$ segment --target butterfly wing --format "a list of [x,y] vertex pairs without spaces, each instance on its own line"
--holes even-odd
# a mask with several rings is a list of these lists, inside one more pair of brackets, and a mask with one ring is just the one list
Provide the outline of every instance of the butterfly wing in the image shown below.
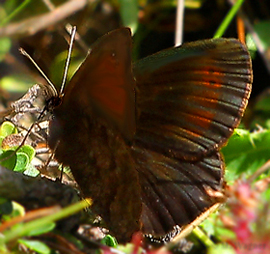
[[137,85],[137,107],[138,116],[136,133],[133,145],[133,155],[135,159],[142,191],[143,212],[141,217],[143,224],[143,230],[145,234],[162,235],[171,232],[176,225],[183,226],[188,224],[221,199],[210,195],[222,190],[223,184],[223,162],[218,151],[226,141],[240,121],[246,106],[250,94],[252,78],[251,61],[246,48],[239,41],[232,39],[216,39],[189,43],[177,48],[166,50],[139,61],[133,69]]
[[223,183],[223,171],[224,165],[219,153],[214,153],[200,160],[192,162],[188,161],[180,161],[155,152],[144,149],[135,148],[134,153],[141,186],[142,186],[142,194],[143,208],[141,218],[143,226],[143,232],[147,234],[151,234],[155,236],[161,236],[166,234],[172,230],[177,225],[181,226],[189,224],[191,222],[208,208],[221,200],[213,196],[211,197],[209,193],[222,191]]
[[130,140],[133,136],[135,132],[135,93],[134,89],[135,85],[131,70],[131,49],[132,43],[130,30],[127,28],[123,28],[114,31],[100,38],[91,48],[91,50],[88,55],[71,80],[68,86],[64,97],[64,101],[70,101],[69,98],[72,97],[80,98],[82,100],[82,104],[91,104],[91,109],[93,109],[96,114],[110,120],[116,127],[120,129],[125,138]]
[[167,155],[183,159],[195,159],[220,147],[225,143],[239,122],[246,107],[251,90],[252,73],[250,56],[245,46],[235,39],[214,39],[189,43],[177,48],[162,51],[139,61],[133,68],[138,90],[137,102],[139,115],[138,119],[136,137],[136,144]]

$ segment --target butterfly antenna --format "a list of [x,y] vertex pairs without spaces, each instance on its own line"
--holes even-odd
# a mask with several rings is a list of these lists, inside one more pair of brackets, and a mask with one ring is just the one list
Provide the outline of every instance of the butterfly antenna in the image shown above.
[[74,26],[71,31],[71,35],[70,44],[69,46],[67,59],[65,65],[63,79],[59,95],[62,97],[63,96],[63,92],[65,84],[66,83],[68,70],[71,58],[71,56],[74,40],[76,33],[76,26]]
[[19,48],[20,53],[28,58],[33,64],[40,73],[50,86],[52,89],[55,96],[59,95],[58,94],[58,93],[54,85],[53,84],[46,75],[41,69],[31,56],[22,48]]

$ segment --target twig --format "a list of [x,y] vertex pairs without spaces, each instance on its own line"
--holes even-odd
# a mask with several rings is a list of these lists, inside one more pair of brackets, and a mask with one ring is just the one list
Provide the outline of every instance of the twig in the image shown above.
[[[88,46],[82,39],[78,32],[76,32],[75,35],[75,40],[80,46],[85,53],[88,52],[89,48]],[[49,0],[43,0],[43,1],[46,6],[50,11],[54,11],[55,9],[55,7],[53,3]],[[68,24],[65,24],[65,29],[69,36],[68,37],[69,39],[72,34],[73,27],[70,23],[66,23]],[[62,29],[59,29],[59,31],[64,37],[67,41],[67,37],[62,33]]]
[[33,35],[39,31],[47,27],[55,24],[66,18],[77,11],[83,8],[87,4],[87,0],[71,0],[66,3],[56,8],[52,11],[48,13],[31,18],[24,21],[21,21],[17,23],[13,23],[6,26],[0,28],[0,37],[6,36],[15,38]]

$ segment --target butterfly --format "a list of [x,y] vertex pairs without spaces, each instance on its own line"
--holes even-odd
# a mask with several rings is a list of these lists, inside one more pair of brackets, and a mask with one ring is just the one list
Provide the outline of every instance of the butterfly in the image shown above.
[[188,43],[178,47],[167,49],[145,58],[133,64],[131,60],[132,41],[130,28],[120,28],[105,35],[92,45],[90,52],[68,84],[60,105],[53,109],[53,118],[50,123],[48,144],[55,153],[55,157],[60,163],[69,166],[84,196],[93,199],[92,210],[102,217],[111,233],[121,242],[128,242],[134,232],[141,231],[145,234],[157,237],[165,235],[190,223],[220,200],[212,192],[222,192],[224,183],[224,165],[220,151],[234,130],[238,125],[247,105],[251,90],[252,76],[251,60],[246,47],[236,39],[212,39]]

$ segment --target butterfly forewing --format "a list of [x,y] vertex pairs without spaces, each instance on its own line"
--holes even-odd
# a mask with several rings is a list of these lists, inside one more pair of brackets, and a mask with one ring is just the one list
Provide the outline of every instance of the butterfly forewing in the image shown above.
[[152,150],[182,159],[196,159],[201,156],[219,148],[224,144],[234,129],[238,124],[247,104],[251,88],[252,77],[251,68],[251,61],[246,48],[236,39],[214,39],[190,43],[178,48],[166,50],[144,59],[135,64],[133,69],[138,89],[137,104],[139,113],[137,126],[136,139],[137,143]]
[[114,125],[121,130],[126,139],[130,140],[133,136],[135,131],[135,83],[131,73],[131,50],[132,44],[130,30],[126,28],[122,28],[116,33],[110,33],[106,35],[106,39],[103,37],[93,45],[88,56],[71,80],[65,93],[64,101],[70,102],[70,97],[80,98],[80,100],[84,105],[89,104],[96,114],[101,115],[105,118],[110,120]]

